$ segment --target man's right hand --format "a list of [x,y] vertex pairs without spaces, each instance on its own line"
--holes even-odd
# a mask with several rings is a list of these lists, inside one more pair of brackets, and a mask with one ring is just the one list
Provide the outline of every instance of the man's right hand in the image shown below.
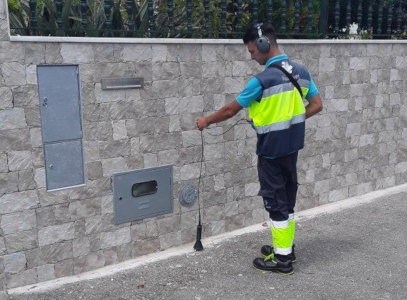
[[201,131],[205,128],[209,126],[209,125],[205,117],[198,117],[196,121],[196,124],[199,130]]

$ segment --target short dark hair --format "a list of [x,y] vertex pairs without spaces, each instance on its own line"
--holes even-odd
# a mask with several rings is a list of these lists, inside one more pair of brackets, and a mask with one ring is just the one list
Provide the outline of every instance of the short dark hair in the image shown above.
[[[277,38],[275,30],[273,26],[269,23],[265,23],[260,26],[260,27],[262,31],[262,35],[265,36],[269,39],[271,46],[276,46],[277,44]],[[254,25],[247,30],[243,37],[243,42],[246,44],[250,42],[254,42],[259,37],[258,30],[256,25]]]

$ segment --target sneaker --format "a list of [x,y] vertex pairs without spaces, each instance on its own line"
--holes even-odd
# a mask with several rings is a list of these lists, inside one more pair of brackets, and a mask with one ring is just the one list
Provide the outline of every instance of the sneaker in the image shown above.
[[285,262],[280,261],[278,258],[274,257],[274,254],[264,258],[257,258],[253,260],[253,267],[258,270],[266,272],[274,272],[286,275],[290,275],[294,273],[294,268],[293,270],[292,262],[289,260]]
[[[273,247],[269,245],[263,245],[261,249],[261,254],[265,257],[269,256],[274,253]],[[292,250],[292,263],[294,263],[296,262],[295,249],[295,245],[293,245]]]

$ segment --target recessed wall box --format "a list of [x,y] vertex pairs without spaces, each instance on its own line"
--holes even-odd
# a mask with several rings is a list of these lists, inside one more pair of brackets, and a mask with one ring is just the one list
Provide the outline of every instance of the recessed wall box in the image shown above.
[[113,174],[112,178],[114,199],[114,216],[115,224],[119,224],[123,223],[147,218],[159,215],[173,212],[173,193],[172,184],[173,180],[172,175],[172,165],[163,166]]

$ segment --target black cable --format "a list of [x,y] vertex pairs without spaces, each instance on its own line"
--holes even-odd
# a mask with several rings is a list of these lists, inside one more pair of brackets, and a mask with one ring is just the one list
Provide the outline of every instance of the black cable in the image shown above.
[[240,119],[235,123],[227,130],[219,134],[211,134],[210,132],[206,132],[210,135],[213,136],[218,136],[222,135],[226,133],[236,126],[237,124],[238,126],[238,123],[242,121],[245,121],[249,123],[251,122],[245,118],[242,118]]
[[200,198],[200,185],[202,174],[202,166],[204,158],[204,148],[203,131],[201,131],[201,153],[200,172],[198,182],[197,194],[198,202],[199,222],[198,221],[197,232],[196,241],[194,247],[195,251],[201,251],[204,249],[201,240],[202,232],[201,217]]
[[[197,196],[198,206],[199,222],[198,220],[197,230],[196,241],[194,247],[195,251],[200,251],[204,250],[201,240],[202,234],[201,216],[200,197],[200,185],[202,174],[202,168],[204,157],[204,145],[203,130],[201,130],[201,155],[200,168],[200,172],[198,180]],[[239,122],[244,120],[250,123],[250,121],[244,118],[242,118],[232,125],[229,129],[224,132],[220,134],[212,134],[208,132],[209,135],[214,136],[218,136],[222,135],[226,133],[236,126]],[[201,188],[204,189],[204,187]]]

